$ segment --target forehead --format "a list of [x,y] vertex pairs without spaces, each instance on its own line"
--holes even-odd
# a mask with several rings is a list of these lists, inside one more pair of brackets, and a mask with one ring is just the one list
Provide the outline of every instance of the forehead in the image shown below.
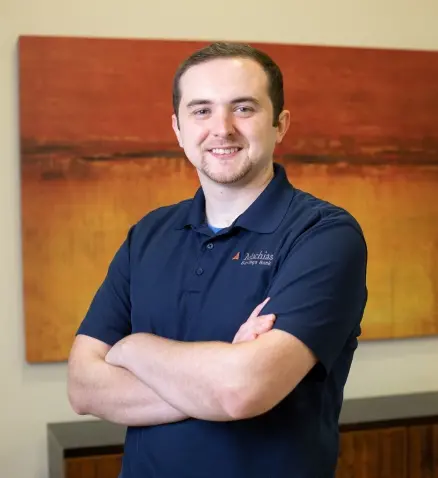
[[186,103],[194,98],[202,98],[214,101],[223,101],[230,100],[234,97],[243,96],[253,96],[262,100],[264,96],[268,99],[268,79],[266,74],[262,67],[254,60],[245,58],[225,58],[212,60],[190,67],[183,75],[180,81],[180,88],[182,101]]

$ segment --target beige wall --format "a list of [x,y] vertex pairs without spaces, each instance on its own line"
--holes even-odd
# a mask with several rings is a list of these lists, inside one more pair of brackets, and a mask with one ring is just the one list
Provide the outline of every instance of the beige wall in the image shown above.
[[[19,34],[36,34],[205,39],[226,39],[256,41],[430,49],[438,49],[438,2],[434,0],[371,0],[356,2],[351,0],[317,1],[279,0],[275,2],[222,0],[213,7],[203,0],[168,1],[127,0],[77,0],[73,2],[58,0],[0,0],[0,273],[0,476],[6,478],[42,478],[47,476],[45,427],[47,422],[76,419],[66,400],[65,364],[28,366],[24,360],[23,324],[21,290],[18,129],[16,57],[16,41]],[[438,389],[438,339],[365,343],[358,352],[346,392],[347,397],[359,397]]]

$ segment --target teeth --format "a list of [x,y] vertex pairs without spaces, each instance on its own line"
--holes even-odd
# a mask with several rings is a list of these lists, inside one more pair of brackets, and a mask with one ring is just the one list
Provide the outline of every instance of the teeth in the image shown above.
[[215,148],[211,151],[215,154],[223,154],[221,155],[231,154],[239,151],[239,148]]

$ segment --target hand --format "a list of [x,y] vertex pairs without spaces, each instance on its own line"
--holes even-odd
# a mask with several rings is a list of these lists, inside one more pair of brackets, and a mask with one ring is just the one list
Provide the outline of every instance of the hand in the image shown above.
[[246,322],[240,327],[233,340],[232,344],[254,340],[260,335],[267,332],[272,329],[272,327],[276,318],[274,314],[263,315],[259,315],[263,308],[270,299],[269,297],[255,308]]

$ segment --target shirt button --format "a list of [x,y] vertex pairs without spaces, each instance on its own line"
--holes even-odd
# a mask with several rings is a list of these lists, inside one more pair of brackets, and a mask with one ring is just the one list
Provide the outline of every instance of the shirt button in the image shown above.
[[199,267],[196,271],[197,276],[198,275],[202,275],[204,271],[203,268]]
[[208,248],[206,249],[211,249],[209,250],[213,249],[214,246],[213,243],[208,243],[206,247]]

